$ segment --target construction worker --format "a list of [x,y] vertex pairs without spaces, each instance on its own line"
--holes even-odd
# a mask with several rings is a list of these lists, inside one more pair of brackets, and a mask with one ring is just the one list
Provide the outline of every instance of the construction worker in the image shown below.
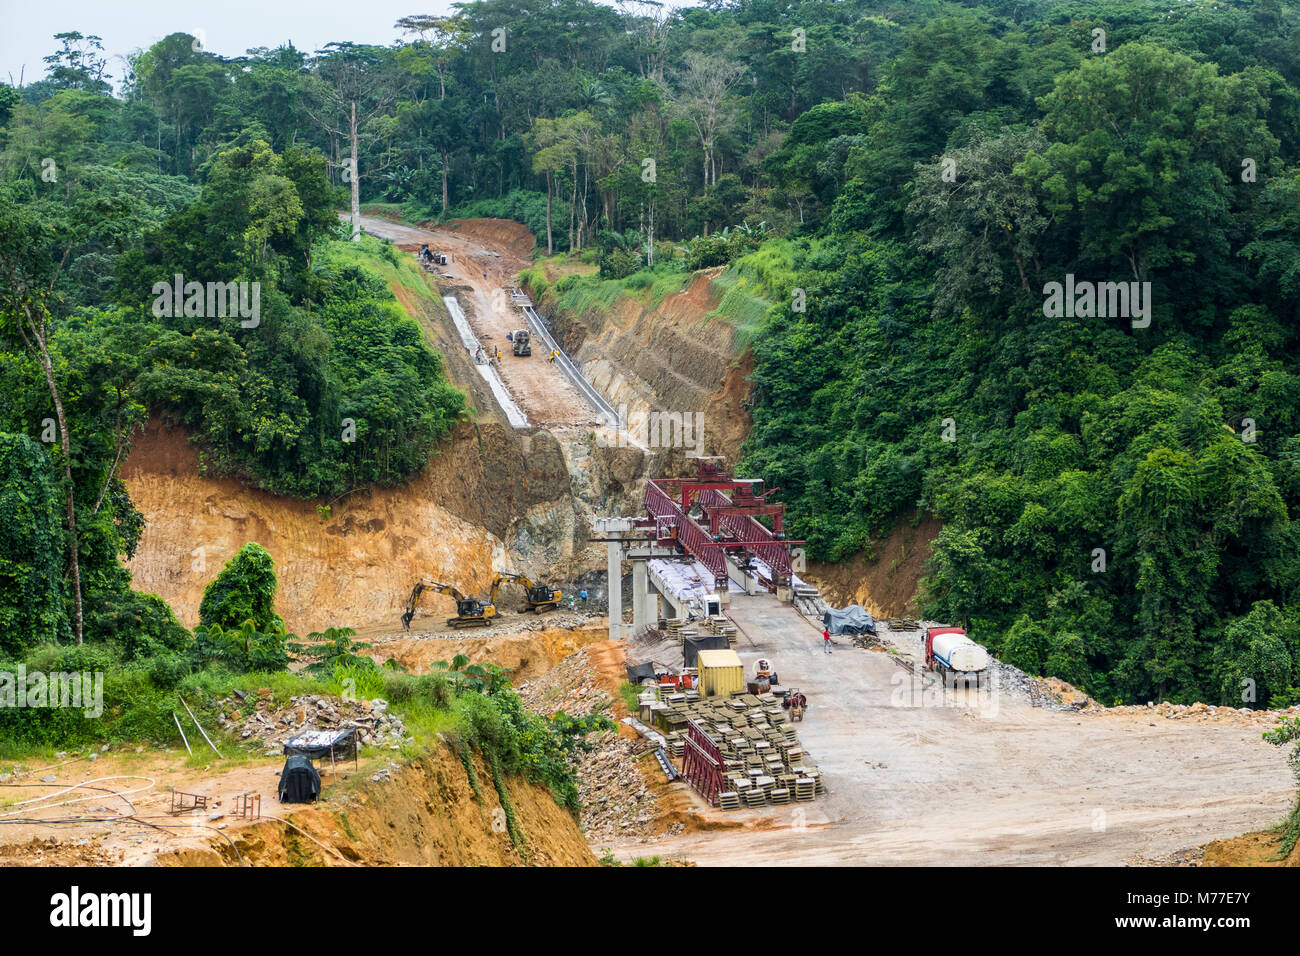
[[501,364],[501,353],[499,347],[494,346],[495,352],[495,357],[496,363],[499,367]]
[[476,364],[480,365],[483,364],[483,354],[481,346],[476,349],[475,358]]
[[557,355],[557,350],[553,349],[549,352],[548,362],[554,363]]
[[831,653],[831,638],[830,633],[827,627],[824,627],[823,633],[824,649],[827,654]]

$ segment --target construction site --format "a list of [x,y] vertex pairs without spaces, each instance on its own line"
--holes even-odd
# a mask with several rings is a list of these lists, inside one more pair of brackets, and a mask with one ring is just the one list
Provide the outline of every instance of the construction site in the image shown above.
[[[1245,860],[1244,836],[1276,823],[1295,799],[1284,753],[1259,739],[1287,714],[1206,705],[1107,707],[1061,681],[1034,678],[991,658],[949,622],[919,621],[912,602],[935,526],[926,520],[895,531],[869,566],[809,566],[800,540],[787,537],[779,489],[733,471],[747,430],[747,353],[735,349],[729,325],[708,318],[718,299],[707,271],[655,306],[629,298],[583,316],[550,312],[519,284],[535,239],[522,225],[504,220],[467,220],[428,230],[367,217],[363,227],[418,260],[442,310],[393,288],[475,410],[423,472],[403,487],[361,490],[321,510],[225,478],[204,476],[185,431],[151,420],[122,471],[147,526],[130,568],[138,588],[160,595],[191,628],[206,586],[224,559],[252,540],[273,554],[281,575],[277,611],[295,634],[347,625],[375,658],[419,675],[452,658],[503,668],[532,712],[614,720],[576,765],[581,811],[567,814],[539,784],[512,784],[513,811],[527,839],[523,852],[496,820],[500,805],[472,794],[460,758],[445,746],[411,754],[408,734],[383,700],[279,699],[272,691],[222,700],[218,724],[179,734],[174,749],[65,753],[48,766],[11,768],[17,780],[44,788],[0,811],[23,821],[0,832],[0,862],[182,865],[589,864],[645,860],[689,864],[1208,864]],[[276,802],[284,753],[313,754],[322,786],[310,807]],[[232,766],[197,767],[208,735],[255,746],[263,755]],[[629,417],[668,413],[673,441],[621,439]],[[212,556],[209,570],[194,572],[196,548]],[[118,826],[114,818],[153,819],[157,826]],[[468,759],[481,780],[493,772],[477,755]],[[66,821],[73,800],[94,812]]]

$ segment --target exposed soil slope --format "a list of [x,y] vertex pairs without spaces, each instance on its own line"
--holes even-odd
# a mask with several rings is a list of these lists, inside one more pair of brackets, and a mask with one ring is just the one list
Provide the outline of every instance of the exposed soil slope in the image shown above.
[[435,661],[451,661],[458,653],[467,656],[471,664],[492,663],[510,670],[513,684],[534,679],[546,673],[561,661],[583,647],[608,640],[608,628],[602,621],[580,628],[555,627],[498,637],[478,637],[471,630],[459,636],[442,638],[399,636],[377,637],[362,636],[372,647],[371,656],[381,663],[393,657],[411,673],[424,674]]
[[[51,775],[50,783],[3,791],[4,798],[25,799],[60,794],[26,812],[35,818],[86,817],[88,821],[58,826],[36,823],[0,827],[0,866],[93,865],[229,866],[234,865],[462,865],[466,866],[591,865],[595,862],[573,816],[556,804],[548,788],[517,776],[504,781],[527,845],[522,856],[505,831],[500,801],[484,759],[477,755],[472,759],[479,795],[475,793],[462,761],[443,743],[408,761],[381,748],[364,747],[359,772],[341,761],[335,774],[326,760],[321,765],[324,790],[319,805],[279,805],[276,795],[282,758],[208,767],[186,761],[184,751],[107,753],[94,762],[74,759],[21,778],[25,786]],[[172,790],[208,797],[208,810],[198,813],[169,814]],[[261,794],[261,820],[240,819],[235,808],[238,794]],[[106,788],[59,793],[76,782]],[[88,796],[86,800],[60,807],[52,802]]]
[[937,519],[926,517],[913,528],[906,518],[900,518],[889,534],[874,544],[874,561],[861,554],[839,563],[810,562],[802,577],[818,587],[824,599],[835,607],[858,604],[877,617],[917,616],[915,605],[926,563],[931,555],[931,547],[942,526]]
[[1279,836],[1272,829],[1259,832],[1251,833],[1230,839],[1214,841],[1204,847],[1200,863],[1204,866],[1221,866],[1300,867],[1300,844],[1299,842],[1285,858],[1279,859]]
[[[136,588],[163,596],[187,625],[195,625],[204,588],[245,542],[256,541],[276,559],[280,585],[277,608],[291,631],[302,634],[334,625],[363,626],[395,622],[415,580],[423,576],[449,579],[463,589],[486,590],[495,570],[507,565],[504,540],[512,535],[518,518],[536,505],[568,506],[570,495],[565,463],[553,438],[543,432],[533,437],[527,454],[497,425],[463,426],[423,472],[406,485],[355,492],[332,504],[328,519],[319,516],[316,505],[247,487],[233,478],[201,478],[196,451],[179,428],[169,431],[155,419],[137,441],[122,473],[133,500],[147,521],[137,554],[129,563]],[[432,595],[426,608],[452,610],[451,599]]]
[[704,413],[704,442],[706,454],[721,454],[734,464],[752,422],[745,406],[753,360],[747,352],[737,356],[734,341],[735,328],[724,319],[707,317],[720,300],[709,286],[718,273],[714,270],[696,275],[681,293],[666,296],[657,306],[629,296],[620,298],[609,312],[588,311],[581,316],[555,312],[553,301],[543,303],[546,314],[554,314],[554,326],[564,348],[580,364],[586,376],[616,409],[625,405],[630,419],[653,411],[689,414]]
[[240,856],[253,865],[275,866],[418,865],[449,866],[588,866],[596,863],[572,815],[557,805],[547,787],[515,777],[506,780],[506,788],[527,846],[523,853],[512,844],[489,768],[478,754],[472,760],[481,797],[475,795],[462,762],[444,745],[393,771],[390,779],[379,783],[369,780],[323,804],[293,812],[286,820],[267,820],[232,833],[237,851],[218,837],[206,846],[160,854],[156,862],[161,865],[238,865]]

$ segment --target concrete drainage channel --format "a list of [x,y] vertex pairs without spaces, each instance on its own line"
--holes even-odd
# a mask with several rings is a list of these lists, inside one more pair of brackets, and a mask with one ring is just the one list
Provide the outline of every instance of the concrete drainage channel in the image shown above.
[[548,352],[555,352],[555,361],[584,396],[602,416],[609,427],[616,427],[620,424],[617,412],[585,378],[572,361],[553,338],[542,319],[531,305],[523,305],[522,310],[536,336],[542,339],[546,344]]
[[[501,380],[494,366],[476,363],[476,367],[479,373],[485,380],[506,416],[511,427],[518,429],[528,428],[527,418],[511,397]],[[443,300],[464,345],[473,361],[480,346],[470,327],[466,316],[456,296],[444,296]]]

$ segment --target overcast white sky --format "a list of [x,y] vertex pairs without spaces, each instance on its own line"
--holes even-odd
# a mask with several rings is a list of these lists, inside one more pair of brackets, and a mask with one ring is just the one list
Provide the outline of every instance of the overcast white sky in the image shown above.
[[[274,47],[289,41],[309,53],[334,40],[388,45],[400,34],[392,26],[400,17],[415,13],[448,13],[453,0],[217,0],[200,3],[187,0],[0,0],[0,80],[16,82],[25,66],[25,83],[44,77],[43,57],[55,51],[54,34],[74,30],[100,36],[110,59],[150,45],[172,32],[187,32],[201,37],[209,50],[223,56],[241,55],[246,49],[261,46]],[[118,60],[108,68],[116,86],[124,70]]]

